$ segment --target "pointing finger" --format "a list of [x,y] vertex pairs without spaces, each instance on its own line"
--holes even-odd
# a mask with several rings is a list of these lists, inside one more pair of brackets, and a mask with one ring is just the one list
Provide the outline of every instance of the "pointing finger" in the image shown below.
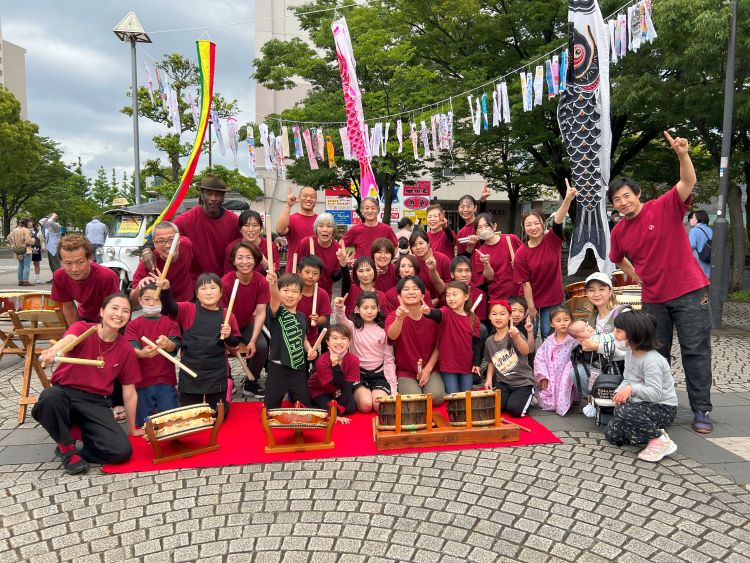
[[675,144],[675,141],[668,131],[664,130],[663,133],[665,137],[672,146],[676,145]]
[[572,189],[572,187],[568,179],[569,178],[565,178],[565,183],[566,187],[568,190]]

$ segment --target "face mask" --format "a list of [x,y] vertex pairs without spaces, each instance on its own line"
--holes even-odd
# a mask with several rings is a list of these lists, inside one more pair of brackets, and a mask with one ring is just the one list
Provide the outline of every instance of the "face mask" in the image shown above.
[[145,304],[142,308],[144,315],[149,317],[153,316],[157,316],[161,314],[162,307],[161,305],[145,306]]
[[493,237],[494,233],[491,229],[484,229],[478,233],[479,238],[483,240],[483,241],[487,241],[491,239]]
[[614,340],[614,344],[617,349],[622,351],[626,351],[630,349],[626,341]]

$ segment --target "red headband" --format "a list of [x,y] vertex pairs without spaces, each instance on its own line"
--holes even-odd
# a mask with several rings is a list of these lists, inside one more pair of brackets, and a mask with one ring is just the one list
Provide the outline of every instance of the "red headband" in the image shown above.
[[488,304],[491,311],[492,306],[497,305],[501,305],[505,307],[508,311],[512,313],[512,309],[508,301],[506,300],[490,300]]

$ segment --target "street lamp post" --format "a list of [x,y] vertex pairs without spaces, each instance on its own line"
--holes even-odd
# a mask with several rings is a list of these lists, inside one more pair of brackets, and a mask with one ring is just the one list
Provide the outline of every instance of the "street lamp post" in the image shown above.
[[145,31],[134,12],[129,12],[119,24],[113,28],[113,31],[120,40],[129,42],[131,46],[132,104],[133,129],[134,143],[134,165],[135,203],[140,205],[141,201],[140,170],[139,147],[138,112],[136,43],[151,43],[151,39]]
[[[712,319],[712,328],[721,328],[723,311],[725,266],[727,256],[728,222],[725,215],[729,188],[730,174],[730,162],[734,87],[735,45],[736,41],[737,13],[737,0],[732,0],[731,9],[726,70],[722,146],[719,175],[720,187],[717,209],[717,217],[713,229],[711,265],[710,275],[711,283],[709,290]],[[743,260],[742,256],[735,256],[734,260]]]

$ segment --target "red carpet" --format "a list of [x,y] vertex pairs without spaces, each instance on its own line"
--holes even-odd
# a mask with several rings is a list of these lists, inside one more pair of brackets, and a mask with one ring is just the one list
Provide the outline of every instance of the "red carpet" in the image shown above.
[[[334,448],[309,452],[274,454],[265,454],[266,437],[261,427],[260,420],[261,402],[239,402],[232,405],[229,418],[221,427],[218,442],[221,446],[219,450],[167,463],[156,464],[152,463],[152,448],[142,437],[130,437],[134,452],[130,461],[124,464],[103,466],[103,471],[110,473],[120,473],[251,464],[312,459],[368,456],[433,451],[521,446],[561,442],[558,437],[542,425],[529,417],[516,420],[506,416],[510,420],[530,429],[532,433],[521,431],[519,442],[509,442],[462,446],[448,446],[380,451],[376,449],[373,435],[372,420],[375,415],[357,413],[351,417],[352,421],[349,425],[337,424],[333,431]],[[210,431],[204,431],[182,439],[187,444],[206,445]],[[291,443],[294,432],[274,430],[277,444]],[[305,430],[305,441],[322,440],[323,431]],[[445,413],[443,406],[436,411]]]

